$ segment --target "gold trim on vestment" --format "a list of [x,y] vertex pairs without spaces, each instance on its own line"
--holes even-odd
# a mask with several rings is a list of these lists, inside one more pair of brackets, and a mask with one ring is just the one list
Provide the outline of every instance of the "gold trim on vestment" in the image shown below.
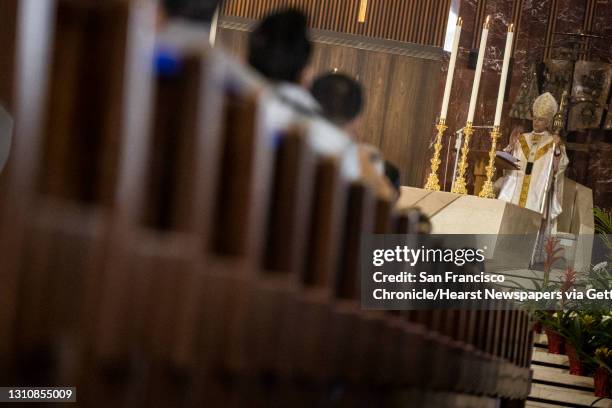
[[545,145],[539,148],[535,155],[534,162],[545,155],[552,147],[553,146],[553,142],[550,142]]
[[[528,196],[531,178],[531,175],[525,174],[523,180],[519,201],[519,206],[524,208],[525,207]],[[535,162],[539,159],[543,157],[553,146],[553,142],[550,142],[545,145],[541,147],[536,151],[533,162],[532,166],[535,166]],[[520,141],[521,147],[525,156],[527,159],[527,164],[529,161],[530,149],[524,136],[521,134]]]
[[520,138],[519,139],[520,145],[524,155],[527,160],[529,159],[530,148],[529,147],[524,134],[521,134]]
[[525,175],[523,179],[519,202],[519,206],[524,208],[525,207],[528,196],[529,189],[531,177],[531,175]]

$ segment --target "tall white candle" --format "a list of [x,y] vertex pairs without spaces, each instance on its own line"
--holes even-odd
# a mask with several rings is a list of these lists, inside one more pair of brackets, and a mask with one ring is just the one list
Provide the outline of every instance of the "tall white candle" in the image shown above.
[[440,120],[446,120],[452,84],[456,62],[458,51],[459,41],[461,32],[462,24],[462,19],[463,18],[459,17],[457,23],[452,45],[451,53],[445,85],[441,112],[440,116]]
[[489,27],[490,16],[487,16],[486,20],[483,26],[477,63],[474,81],[471,96],[468,114],[467,122],[473,122],[480,81],[482,69],[486,47],[486,43],[488,35]]
[[510,24],[508,28],[508,32],[507,36],[501,75],[500,84],[499,88],[494,122],[494,126],[499,126],[501,122],[501,118],[506,87],[509,64],[511,57],[513,38],[513,24]]

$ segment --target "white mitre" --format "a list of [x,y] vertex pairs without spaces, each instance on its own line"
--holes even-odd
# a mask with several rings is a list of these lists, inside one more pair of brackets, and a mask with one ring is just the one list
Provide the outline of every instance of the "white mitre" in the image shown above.
[[535,98],[532,109],[534,118],[544,118],[551,122],[558,110],[558,105],[554,97],[551,93],[547,92]]

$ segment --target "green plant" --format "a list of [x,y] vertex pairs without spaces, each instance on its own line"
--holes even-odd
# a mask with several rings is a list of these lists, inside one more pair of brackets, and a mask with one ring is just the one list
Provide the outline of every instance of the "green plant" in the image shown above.
[[605,346],[601,346],[596,349],[594,353],[594,359],[598,365],[598,366],[606,368],[610,372],[612,372],[612,346],[609,347]]
[[[598,300],[569,300],[564,296],[561,301],[557,300],[542,302],[533,302],[527,305],[535,318],[541,322],[544,327],[562,336],[567,344],[571,345],[587,371],[602,367],[612,373],[612,301]],[[550,275],[554,264],[562,258],[562,254],[558,239],[551,237],[545,243],[544,249],[546,254],[543,279],[539,280],[533,279],[532,284],[536,291],[546,292],[557,291],[565,293],[574,290],[581,291],[591,289],[601,292],[612,290],[612,261],[601,262],[591,268],[586,276],[579,277],[573,269],[567,268],[560,282],[551,282]],[[612,234],[612,213],[599,208],[594,208],[595,230],[612,254],[612,246],[608,234]]]
[[568,310],[563,310],[550,313],[544,313],[542,322],[545,328],[547,328],[562,335],[566,332],[567,328],[571,323],[573,319],[573,312]]
[[600,318],[597,326],[594,329],[593,338],[591,343],[592,345],[592,349],[594,350],[601,347],[607,347],[612,348],[612,312],[607,312],[599,314]]
[[[601,262],[593,267],[585,277],[579,281],[579,285],[587,290],[593,289],[599,292],[612,291],[612,269],[609,262]],[[612,310],[612,300],[584,300],[581,304],[582,309],[587,310],[605,312]]]
[[606,210],[598,207],[594,207],[593,211],[594,215],[595,225],[595,233],[607,235],[608,234],[612,234],[612,212]]
[[[561,300],[535,301],[525,304],[536,320],[541,322],[544,327],[562,336],[567,344],[571,345],[587,371],[591,371],[600,366],[612,373],[612,300],[569,300],[565,295]],[[540,292],[551,292],[558,291],[564,293],[574,290],[581,291],[593,289],[599,292],[612,291],[612,261],[601,262],[591,268],[586,276],[579,277],[572,268],[567,268],[560,282],[551,281],[550,276],[554,264],[563,258],[558,238],[550,237],[545,243],[544,250],[546,254],[543,279],[531,279],[533,290]],[[612,234],[612,213],[595,207],[594,214],[596,231],[612,254],[612,247],[608,234]],[[522,290],[527,290],[521,285],[515,282]],[[608,259],[612,258],[608,253]]]
[[572,345],[578,356],[583,363],[587,368],[592,370],[595,366],[591,357],[597,345],[598,334],[600,330],[601,315],[595,313],[571,311],[567,312],[568,316],[558,328],[559,332],[566,342]]
[[602,349],[612,349],[612,315],[610,312],[574,311],[565,311],[552,316],[546,323],[561,335],[567,343],[571,344],[580,358],[590,371],[599,366],[604,367],[610,371],[611,364],[610,360],[602,359],[600,354],[598,357],[597,350]]

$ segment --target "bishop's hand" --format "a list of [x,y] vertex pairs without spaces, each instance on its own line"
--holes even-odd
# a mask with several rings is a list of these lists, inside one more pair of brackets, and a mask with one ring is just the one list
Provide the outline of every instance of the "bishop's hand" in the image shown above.
[[559,135],[557,134],[553,134],[553,142],[557,145],[561,145],[562,143],[562,141]]
[[524,131],[525,130],[521,127],[520,126],[513,128],[513,129],[510,136],[509,145],[513,146],[517,144],[520,136]]

